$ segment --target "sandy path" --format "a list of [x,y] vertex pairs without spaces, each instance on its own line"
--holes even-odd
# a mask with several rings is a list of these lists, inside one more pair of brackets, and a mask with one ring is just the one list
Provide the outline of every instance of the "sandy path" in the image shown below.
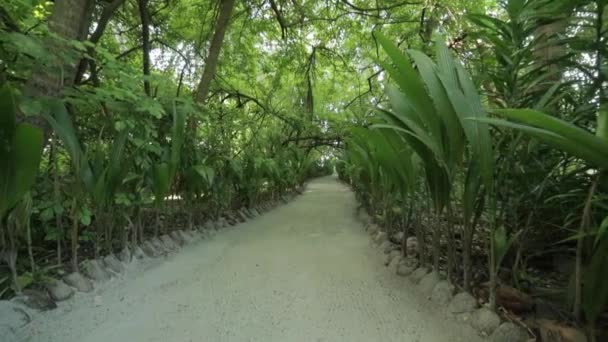
[[371,248],[368,237],[354,217],[355,201],[351,192],[332,177],[312,181],[303,196],[258,218],[218,233],[215,237],[186,247],[178,254],[133,269],[124,277],[110,281],[97,289],[95,294],[80,294],[61,304],[59,309],[38,316],[24,331],[24,340],[65,342],[156,341],[400,341],[480,341],[472,329],[447,321],[424,300],[418,297],[406,280],[388,272],[382,265],[380,252]]

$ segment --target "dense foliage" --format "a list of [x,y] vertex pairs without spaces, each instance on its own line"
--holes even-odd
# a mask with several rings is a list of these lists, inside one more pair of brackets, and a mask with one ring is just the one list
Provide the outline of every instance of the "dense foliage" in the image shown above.
[[608,269],[608,226],[605,171],[608,154],[606,72],[606,40],[608,33],[604,18],[606,7],[604,1],[505,1],[493,15],[471,13],[466,16],[472,26],[463,41],[456,41],[450,31],[435,36],[436,49],[402,50],[388,36],[378,33],[374,37],[389,58],[378,61],[391,80],[385,89],[387,103],[381,103],[359,128],[352,129],[344,159],[338,167],[341,177],[354,185],[360,199],[380,223],[418,238],[422,265],[432,256],[432,268],[446,273],[449,279],[469,291],[481,285],[489,290],[489,305],[496,306],[498,289],[512,286],[558,305],[560,314],[588,323],[590,338],[595,338],[595,326],[608,306],[608,290],[604,275]]
[[608,205],[605,169],[608,165],[608,47],[607,0],[490,0],[370,1],[245,0],[5,0],[0,6],[0,162],[0,244],[4,264],[0,270],[0,295],[7,297],[67,270],[78,271],[80,258],[114,253],[173,227],[194,227],[231,209],[254,205],[293,190],[308,178],[332,172],[334,161],[340,177],[352,185],[360,202],[380,226],[417,237],[420,263],[443,273],[468,292],[488,288],[490,305],[500,305],[495,292],[504,285],[551,304],[558,316],[587,327],[591,337],[605,325],[608,291],[603,275],[608,271]]

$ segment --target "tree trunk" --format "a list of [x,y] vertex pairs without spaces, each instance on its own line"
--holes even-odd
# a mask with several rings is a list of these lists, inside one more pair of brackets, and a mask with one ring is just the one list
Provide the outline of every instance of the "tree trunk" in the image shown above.
[[11,276],[15,292],[20,295],[21,291],[19,286],[16,268],[17,251],[15,247],[15,243],[14,239],[13,232],[11,232],[11,224],[8,219],[0,217],[0,259],[4,259],[8,266],[11,273]]
[[441,225],[440,214],[433,214],[432,218],[433,236],[433,246],[432,244],[433,252],[433,268],[435,272],[439,272],[440,265],[441,245],[440,247],[441,231]]
[[[53,168],[53,199],[55,203],[61,203],[61,197],[59,179],[59,168],[58,163],[59,159],[57,147],[57,139],[51,139],[51,157]],[[55,216],[56,228],[59,233],[57,239],[57,265],[60,266],[62,265],[62,253],[61,244],[64,237],[64,232],[63,225],[62,216],[56,213],[55,212]]]
[[540,66],[545,65],[546,75],[549,75],[545,81],[532,89],[543,93],[561,79],[562,71],[559,64],[553,62],[567,54],[566,45],[560,43],[561,35],[565,33],[570,21],[570,17],[574,9],[574,1],[573,4],[566,5],[549,21],[537,27],[534,33],[535,38],[539,39],[538,48],[534,49],[533,54],[536,63]]
[[149,80],[150,70],[150,34],[149,27],[150,23],[148,9],[148,0],[138,0],[138,4],[140,16],[142,27],[142,43],[143,63],[144,85],[144,89],[147,96],[151,96],[151,89]]
[[30,217],[28,217],[26,223],[25,221],[26,228],[27,248],[29,260],[32,274],[36,272],[36,266],[33,254],[32,242],[31,231],[31,226]]
[[583,264],[585,260],[584,247],[586,241],[585,237],[588,232],[591,219],[591,210],[592,202],[599,180],[599,172],[598,174],[592,183],[587,196],[581,217],[581,222],[579,228],[579,237],[577,241],[576,258],[575,269],[574,292],[573,315],[577,320],[581,320],[582,290]]
[[[107,25],[115,12],[126,0],[113,0],[112,2],[108,3],[104,6],[103,10],[99,18],[96,22],[97,26],[96,26],[95,30],[88,39],[92,44],[97,44],[101,38],[104,32]],[[75,84],[79,84],[90,63],[93,68],[94,64],[87,58],[82,58],[79,63],[76,74],[74,82]],[[94,56],[95,52],[94,48],[88,48],[87,52],[90,56]]]
[[[48,23],[49,30],[61,37],[70,40],[82,40],[86,39],[94,7],[95,0],[56,0],[53,10]],[[76,71],[76,60],[63,60],[58,69],[53,69],[47,72],[36,73],[32,75],[31,84],[34,94],[42,94],[52,96],[59,96],[63,87],[71,85]],[[51,46],[52,51],[68,47],[65,46]]]
[[202,77],[197,89],[195,96],[195,101],[201,104],[205,104],[208,94],[211,81],[214,78],[221,48],[223,44],[225,33],[229,25],[232,11],[234,7],[235,0],[220,0],[220,11],[215,26],[215,31],[211,43]]
[[79,219],[77,213],[77,202],[74,198],[72,205],[72,211],[71,216],[72,220],[71,239],[71,256],[72,272],[79,272],[78,261],[77,251],[78,249],[78,230],[79,226],[78,221]]
[[[53,11],[49,19],[48,24],[49,30],[60,37],[70,40],[85,40],[91,21],[95,0],[55,0]],[[63,87],[72,85],[75,77],[77,60],[64,58],[56,62],[55,66],[42,68],[33,73],[27,87],[27,95],[34,97],[46,96],[55,97],[61,96]],[[26,118],[29,122],[43,129],[46,138],[48,133],[48,125],[44,119],[40,116],[33,116]],[[70,49],[70,47],[57,44],[49,44],[48,48],[51,53],[58,50],[65,49]]]

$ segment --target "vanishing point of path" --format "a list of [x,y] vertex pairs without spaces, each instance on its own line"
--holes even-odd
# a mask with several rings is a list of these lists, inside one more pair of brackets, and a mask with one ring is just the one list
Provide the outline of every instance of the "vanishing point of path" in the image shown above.
[[370,240],[359,221],[354,218],[356,203],[351,191],[331,176],[312,181],[302,196],[255,219],[221,231],[213,238],[184,247],[179,253],[135,269],[122,278],[112,280],[90,294],[79,294],[55,310],[42,314],[26,327],[29,341],[84,342],[158,341],[169,342],[196,341],[276,341],[280,342],[299,341],[308,342],[327,341],[480,341],[473,330],[445,319],[430,302],[419,296],[408,280],[390,273],[383,265],[381,253],[370,246]]

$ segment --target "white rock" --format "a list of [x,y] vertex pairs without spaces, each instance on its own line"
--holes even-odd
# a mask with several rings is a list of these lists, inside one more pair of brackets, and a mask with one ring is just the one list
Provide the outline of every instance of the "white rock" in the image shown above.
[[169,237],[169,236],[165,234],[160,237],[161,244],[162,243],[167,251],[175,251],[179,249],[179,247],[174,240]]
[[177,233],[185,244],[190,244],[194,242],[195,241],[195,237],[192,235],[191,235],[190,231],[188,231],[178,230]]
[[159,255],[163,254],[170,251],[166,245],[157,237],[154,237],[149,240],[152,245],[153,245],[155,250],[156,250]]
[[22,304],[30,308],[43,311],[55,309],[57,306],[55,302],[51,298],[47,291],[43,291],[31,289],[25,289],[22,294],[10,300],[19,303],[17,304]]
[[406,241],[406,254],[409,256],[416,256],[418,253],[418,242],[416,237],[408,237]]
[[[144,253],[149,257],[157,257],[161,255],[161,254],[153,243],[149,240],[148,241],[144,241],[140,249],[142,251],[142,255]],[[136,256],[137,258],[137,249],[134,250]],[[140,259],[144,257],[143,256],[138,258]]]
[[413,273],[416,269],[415,267],[412,267],[403,263],[399,263],[396,270],[396,274],[400,276],[408,276]]
[[385,262],[385,266],[389,266],[393,260],[393,259],[398,258],[401,256],[401,252],[397,250],[392,250],[391,252],[386,255]]
[[61,280],[53,280],[45,285],[45,287],[52,299],[56,301],[63,301],[68,299],[74,294],[74,290]]
[[112,254],[108,254],[110,255],[105,256],[103,260],[106,267],[111,271],[118,274],[124,272],[124,265]]
[[169,234],[170,237],[174,242],[176,244],[179,246],[181,246],[185,245],[186,241],[185,240],[178,232],[179,231],[171,231]]
[[390,241],[386,240],[385,240],[380,244],[379,248],[382,252],[386,254],[390,252],[391,250],[392,244]]
[[447,281],[443,280],[438,283],[437,284],[432,291],[431,298],[434,302],[443,307],[449,303],[453,296],[454,290],[455,290],[454,286]]
[[238,211],[238,213],[240,217],[242,222],[244,222],[248,220],[249,219],[248,217],[243,210],[244,209],[242,209]]
[[472,312],[478,307],[477,301],[472,295],[466,292],[462,292],[455,295],[450,302],[447,309],[449,313],[454,314],[459,314]]
[[424,278],[429,271],[428,270],[426,267],[418,267],[410,276],[410,278],[409,278],[412,283],[417,284]]
[[215,230],[215,225],[213,221],[209,220],[207,220],[204,225],[204,229],[207,230]]
[[404,237],[404,233],[401,231],[396,233],[392,236],[392,240],[397,242],[402,243],[402,241]]
[[388,266],[389,271],[395,273],[397,272],[398,266],[400,264],[402,257],[401,253],[399,251],[399,254],[391,260]]
[[429,273],[423,277],[420,281],[418,285],[418,287],[421,293],[426,297],[430,297],[435,287],[439,282],[441,280],[438,273],[434,271],[430,273]]
[[75,288],[80,292],[91,292],[93,289],[93,284],[88,278],[84,277],[81,273],[73,272],[64,277],[63,279],[66,284]]
[[482,307],[474,312],[470,322],[473,327],[480,332],[488,335],[492,334],[495,329],[497,329],[500,324],[500,319],[497,314],[488,308]]
[[125,263],[127,263],[131,262],[132,256],[131,252],[128,247],[126,247],[120,252],[119,256],[119,260]]
[[521,327],[513,323],[509,322],[505,322],[500,325],[492,334],[489,339],[492,342],[528,342],[529,338],[527,331]]
[[111,276],[105,269],[100,261],[96,260],[88,260],[83,263],[83,268],[84,274],[90,278],[95,281],[101,282],[109,280]]

